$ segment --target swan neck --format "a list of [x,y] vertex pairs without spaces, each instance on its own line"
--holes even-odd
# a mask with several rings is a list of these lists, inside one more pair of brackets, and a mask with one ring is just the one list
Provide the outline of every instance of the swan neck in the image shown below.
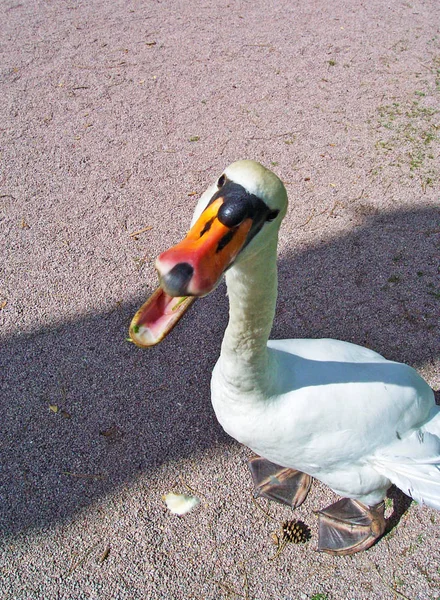
[[277,294],[277,239],[275,238],[262,249],[258,255],[234,265],[226,275],[226,281],[230,305],[229,320],[222,346],[222,356],[227,378],[232,384],[236,383],[242,390],[248,386],[250,390],[256,387],[266,388],[268,384],[267,380],[269,370],[267,344],[274,318]]

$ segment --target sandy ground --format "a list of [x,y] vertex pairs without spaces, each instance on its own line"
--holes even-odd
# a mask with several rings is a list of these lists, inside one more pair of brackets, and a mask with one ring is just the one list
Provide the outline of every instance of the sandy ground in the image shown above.
[[[125,341],[131,316],[156,285],[153,258],[185,234],[197,197],[233,159],[254,158],[273,168],[286,183],[291,203],[280,237],[280,293],[273,337],[333,337],[360,343],[417,368],[436,391],[440,387],[439,176],[440,5],[437,0],[244,1],[4,0],[0,6],[1,75],[0,138],[1,278],[0,597],[10,599],[207,599],[289,600],[436,599],[440,597],[439,514],[392,490],[386,504],[390,530],[378,544],[363,554],[342,558],[318,554],[316,509],[326,506],[335,496],[316,482],[306,503],[295,513],[311,527],[312,539],[304,545],[290,545],[275,559],[270,535],[293,512],[278,505],[254,504],[246,460],[250,453],[225,435],[215,419],[209,400],[209,374],[216,360],[228,313],[224,286],[197,304],[162,345],[146,352]],[[193,491],[202,501],[197,510],[181,518],[169,513],[161,498],[164,493]]]

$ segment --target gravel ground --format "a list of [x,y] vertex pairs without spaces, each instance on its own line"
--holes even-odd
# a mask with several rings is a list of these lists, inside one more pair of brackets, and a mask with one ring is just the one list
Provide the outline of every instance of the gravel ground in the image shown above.
[[[435,390],[440,389],[439,316],[439,242],[440,6],[437,0],[246,1],[4,0],[1,4],[0,202],[1,218],[0,345],[1,412],[0,431],[0,597],[10,599],[204,599],[291,600],[436,599],[440,597],[439,512],[419,506],[391,488],[387,502],[390,529],[380,542],[363,554],[340,558],[317,554],[317,511],[335,499],[331,491],[315,482],[307,501],[294,515],[287,508],[254,501],[246,462],[249,452],[228,438],[217,424],[209,400],[209,375],[218,355],[228,310],[224,286],[197,304],[163,344],[146,352],[125,341],[131,316],[156,285],[153,258],[185,234],[198,196],[233,159],[254,158],[273,168],[286,184],[291,204],[280,237],[280,291],[273,337],[333,337],[360,343],[417,368]],[[295,515],[311,528],[311,540],[304,544],[290,545],[276,558],[270,534]],[[168,513],[161,496],[170,491],[194,493],[202,500],[198,508],[182,518]]]

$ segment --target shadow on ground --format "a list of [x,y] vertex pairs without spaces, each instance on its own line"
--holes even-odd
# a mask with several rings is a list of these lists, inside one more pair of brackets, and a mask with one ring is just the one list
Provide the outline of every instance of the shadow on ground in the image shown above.
[[[139,298],[111,313],[80,318],[72,322],[2,341],[0,350],[2,397],[1,441],[0,530],[5,537],[31,528],[43,528],[68,517],[121,484],[170,461],[190,456],[212,446],[230,443],[216,422],[209,400],[209,374],[219,353],[221,338],[227,319],[227,301],[223,286],[211,296],[199,301],[167,340],[153,350],[143,351],[125,341],[129,320],[144,298]],[[273,337],[336,337],[372,347],[388,357],[428,368],[440,352],[436,341],[440,298],[438,286],[439,212],[433,208],[371,216],[348,235],[280,258],[280,298]]]

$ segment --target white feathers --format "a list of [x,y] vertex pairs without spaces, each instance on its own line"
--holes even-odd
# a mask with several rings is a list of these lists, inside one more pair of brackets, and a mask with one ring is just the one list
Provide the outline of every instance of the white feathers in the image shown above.
[[189,512],[195,508],[201,501],[196,497],[182,494],[168,493],[162,497],[171,513],[181,516]]
[[440,438],[428,432],[423,426],[405,438],[378,452],[371,464],[380,473],[401,489],[405,493],[421,504],[426,504],[440,511]]
[[425,504],[434,508],[440,511],[440,458],[439,456],[429,459],[424,463],[420,460],[405,463],[401,462],[385,460],[374,462],[374,469],[386,477],[406,494],[421,504]]

